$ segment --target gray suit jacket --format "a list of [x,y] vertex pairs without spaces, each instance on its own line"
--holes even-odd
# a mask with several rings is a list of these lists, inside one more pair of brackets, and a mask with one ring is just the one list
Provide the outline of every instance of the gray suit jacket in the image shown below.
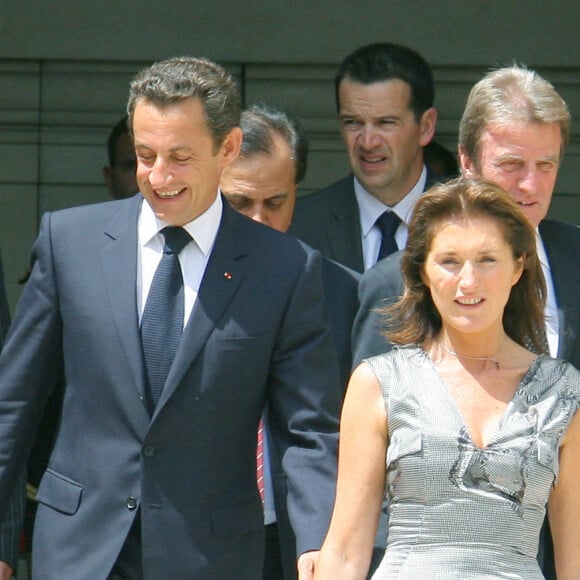
[[297,201],[291,226],[289,232],[320,252],[323,256],[345,265],[355,271],[362,273],[364,270],[359,209],[354,190],[353,174],[348,176],[317,192],[300,197]]
[[[354,189],[354,174],[349,175],[319,191],[300,197],[297,201],[291,226],[290,233],[294,235],[315,249],[320,251],[322,255],[348,267],[357,272],[361,273],[365,272],[361,236],[360,213]],[[430,187],[435,181],[435,176],[427,172],[426,188]]]
[[400,268],[400,261],[403,251],[399,251],[381,260],[364,273],[359,284],[359,301],[360,305],[353,324],[352,335],[353,368],[357,366],[363,359],[389,351],[393,347],[382,334],[384,328],[383,319],[380,310],[389,304],[395,301],[402,295],[404,288]]
[[0,506],[4,506],[32,443],[33,434],[52,385],[61,378],[61,367],[66,378],[62,414],[49,464],[41,482],[33,548],[34,568],[39,578],[105,579],[113,566],[136,514],[141,515],[144,579],[238,578],[252,580],[260,576],[263,557],[263,514],[255,479],[256,430],[263,409],[268,403],[271,435],[282,457],[289,484],[288,513],[297,537],[297,552],[319,548],[328,526],[334,495],[340,391],[336,358],[323,311],[320,255],[304,249],[298,241],[249,220],[224,205],[222,220],[193,311],[157,408],[150,418],[144,403],[144,370],[136,302],[137,266],[137,223],[142,197],[46,214],[33,249],[33,270],[21,297],[8,342],[0,358]]

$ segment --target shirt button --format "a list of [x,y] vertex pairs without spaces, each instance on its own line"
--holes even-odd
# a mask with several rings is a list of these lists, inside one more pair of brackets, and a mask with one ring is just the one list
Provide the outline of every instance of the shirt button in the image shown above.
[[143,449],[143,453],[145,457],[151,457],[155,455],[156,450],[154,445],[145,445]]
[[126,502],[126,506],[128,510],[132,511],[136,509],[137,505],[137,501],[134,497],[130,496],[132,497],[127,498]]

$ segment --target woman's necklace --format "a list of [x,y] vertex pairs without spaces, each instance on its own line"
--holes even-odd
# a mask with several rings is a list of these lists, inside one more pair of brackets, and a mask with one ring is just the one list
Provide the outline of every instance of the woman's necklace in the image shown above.
[[492,362],[496,370],[500,370],[500,363],[497,359],[497,355],[489,357],[481,356],[473,356],[461,354],[457,352],[452,350],[442,343],[439,345],[448,353],[458,358],[463,358],[471,360],[488,361]]

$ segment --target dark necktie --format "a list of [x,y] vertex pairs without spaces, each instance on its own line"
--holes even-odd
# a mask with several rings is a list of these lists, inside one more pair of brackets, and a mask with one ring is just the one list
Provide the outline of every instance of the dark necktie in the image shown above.
[[377,218],[376,223],[380,230],[382,235],[382,238],[377,261],[399,250],[395,240],[395,233],[401,220],[393,211],[389,211],[387,210]]
[[161,232],[165,239],[163,254],[154,276],[143,313],[141,324],[141,337],[148,382],[148,402],[150,410],[154,409],[158,402],[181,339],[184,313],[184,302],[183,279],[178,255],[191,239],[187,231],[180,227],[165,227]]

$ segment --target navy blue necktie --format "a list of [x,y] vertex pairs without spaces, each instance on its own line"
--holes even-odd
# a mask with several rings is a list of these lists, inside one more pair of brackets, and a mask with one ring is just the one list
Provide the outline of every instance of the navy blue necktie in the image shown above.
[[143,313],[141,324],[141,337],[148,382],[147,387],[148,402],[150,410],[154,409],[158,402],[181,339],[184,313],[184,302],[183,279],[178,255],[191,239],[189,234],[184,228],[172,226],[164,228],[161,232],[165,239],[163,254],[154,276]]
[[392,211],[387,210],[377,218],[376,222],[375,222],[381,231],[382,238],[377,261],[399,250],[395,238],[395,234],[401,219]]

